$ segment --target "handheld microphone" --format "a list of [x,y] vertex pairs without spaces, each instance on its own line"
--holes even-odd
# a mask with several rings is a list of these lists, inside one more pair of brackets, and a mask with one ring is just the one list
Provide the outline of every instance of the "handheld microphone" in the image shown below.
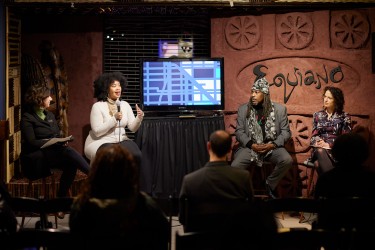
[[[118,112],[122,111],[121,110],[121,106],[120,108],[121,103],[119,99],[116,101],[117,109]],[[121,131],[120,124],[120,120],[118,120],[119,134],[119,141],[118,141],[120,144],[121,140]]]
[[117,107],[117,111],[120,112],[121,110],[121,106],[120,108],[121,103],[120,100],[117,100],[116,103]]

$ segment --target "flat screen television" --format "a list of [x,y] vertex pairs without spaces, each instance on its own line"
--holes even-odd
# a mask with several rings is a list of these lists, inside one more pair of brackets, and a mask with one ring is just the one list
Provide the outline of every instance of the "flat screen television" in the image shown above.
[[219,111],[224,110],[224,58],[145,58],[140,61],[141,68],[140,72],[141,90],[141,103],[144,111],[188,112],[199,111]]

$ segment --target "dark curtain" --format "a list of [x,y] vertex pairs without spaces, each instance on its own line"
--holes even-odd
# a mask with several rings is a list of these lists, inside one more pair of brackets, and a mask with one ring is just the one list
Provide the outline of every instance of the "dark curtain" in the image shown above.
[[200,168],[207,162],[209,158],[206,146],[209,136],[213,131],[225,128],[223,116],[217,117],[206,117],[190,118],[186,119],[182,118],[161,117],[155,118],[145,118],[136,134],[135,140],[142,152],[141,183],[141,189],[156,198],[166,198],[170,197],[174,198],[178,197],[181,185],[182,179],[184,175]]

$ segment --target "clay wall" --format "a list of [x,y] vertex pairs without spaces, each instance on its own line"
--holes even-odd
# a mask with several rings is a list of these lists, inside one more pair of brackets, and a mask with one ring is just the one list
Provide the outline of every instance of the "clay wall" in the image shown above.
[[[355,126],[362,125],[371,131],[371,138],[375,130],[375,124],[373,124],[375,98],[374,73],[372,72],[371,43],[371,35],[375,24],[374,9],[356,10],[325,11],[305,12],[293,12],[282,14],[271,14],[255,16],[251,15],[212,19],[212,57],[225,57],[225,92],[226,128],[234,133],[236,111],[239,105],[249,100],[251,86],[257,76],[264,75],[271,85],[270,90],[272,100],[283,104],[287,107],[292,133],[292,141],[287,145],[288,149],[294,156],[297,163],[303,162],[309,153],[309,137],[311,133],[312,121],[312,114],[322,108],[322,94],[325,86],[336,86],[343,90],[346,103],[343,109],[351,115]],[[373,153],[370,161],[375,162]]]

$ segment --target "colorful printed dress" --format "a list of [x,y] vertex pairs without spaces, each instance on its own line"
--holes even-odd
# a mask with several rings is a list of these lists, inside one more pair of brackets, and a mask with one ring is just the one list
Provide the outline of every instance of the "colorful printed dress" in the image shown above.
[[[325,141],[332,148],[334,142],[337,137],[342,134],[350,132],[352,129],[352,124],[351,117],[348,113],[344,112],[339,114],[335,112],[331,117],[328,117],[328,113],[324,110],[313,113],[313,120],[312,135],[310,141],[311,146],[315,145],[318,140],[321,139]],[[331,150],[327,150],[331,157]],[[312,153],[312,157],[314,155],[315,147]]]

